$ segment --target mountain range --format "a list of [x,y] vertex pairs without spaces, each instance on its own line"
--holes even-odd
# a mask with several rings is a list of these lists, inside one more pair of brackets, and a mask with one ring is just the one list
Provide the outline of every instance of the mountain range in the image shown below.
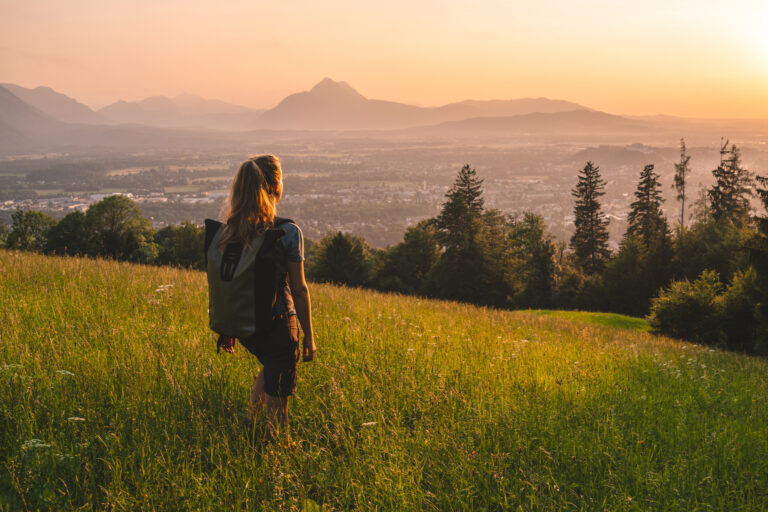
[[138,101],[119,101],[95,111],[74,99],[47,87],[29,89],[13,84],[0,85],[26,103],[53,118],[68,123],[93,124],[134,124],[170,128],[219,129],[236,131],[254,129],[296,130],[387,130],[408,128],[479,117],[512,116],[536,112],[547,113],[565,112],[586,108],[573,102],[543,98],[485,101],[468,100],[437,107],[422,107],[389,101],[366,98],[345,82],[336,82],[326,77],[310,90],[289,95],[271,110],[259,110],[185,94],[174,97],[154,96]]
[[345,82],[338,82],[325,78],[310,90],[290,95],[273,108],[264,112],[258,119],[258,127],[278,129],[345,130],[386,130],[401,129],[478,117],[510,116],[536,112],[549,113],[564,112],[586,108],[577,104],[565,101],[542,98],[488,101],[468,101],[447,104],[439,107],[422,107],[389,101],[366,98]]
[[46,87],[30,89],[11,84],[0,84],[0,149],[5,153],[66,146],[123,146],[129,142],[135,145],[195,140],[199,143],[215,140],[238,140],[255,131],[275,133],[282,131],[354,132],[362,131],[401,136],[463,138],[511,135],[545,137],[578,136],[632,136],[656,131],[661,123],[651,119],[624,117],[594,110],[572,102],[542,98],[483,101],[468,100],[435,107],[424,107],[389,101],[366,98],[347,83],[325,78],[309,90],[289,95],[271,109],[259,110],[186,94],[173,97],[155,96],[138,101],[118,101],[97,111],[72,98]]

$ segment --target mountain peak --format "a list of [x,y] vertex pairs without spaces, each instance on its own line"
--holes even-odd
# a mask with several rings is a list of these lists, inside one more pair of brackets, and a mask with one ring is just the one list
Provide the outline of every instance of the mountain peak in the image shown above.
[[360,98],[365,98],[345,81],[335,81],[327,77],[326,77],[315,85],[309,92],[316,95],[335,95],[352,96]]

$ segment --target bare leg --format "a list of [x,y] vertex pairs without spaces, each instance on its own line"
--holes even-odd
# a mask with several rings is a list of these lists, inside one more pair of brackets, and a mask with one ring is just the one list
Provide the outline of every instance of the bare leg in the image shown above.
[[277,430],[286,428],[288,424],[288,405],[289,397],[275,397],[265,394],[267,411],[267,439],[274,439]]
[[262,368],[254,380],[254,383],[251,391],[247,416],[249,420],[254,421],[261,411],[265,403],[265,400],[267,396],[264,391],[264,372]]

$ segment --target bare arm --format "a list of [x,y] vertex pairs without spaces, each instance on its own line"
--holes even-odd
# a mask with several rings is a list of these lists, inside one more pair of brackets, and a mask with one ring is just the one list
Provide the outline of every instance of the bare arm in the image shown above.
[[287,261],[287,267],[291,292],[300,325],[304,334],[303,343],[303,361],[312,361],[316,349],[313,332],[311,314],[311,303],[310,296],[304,273],[304,266],[302,261],[297,262]]

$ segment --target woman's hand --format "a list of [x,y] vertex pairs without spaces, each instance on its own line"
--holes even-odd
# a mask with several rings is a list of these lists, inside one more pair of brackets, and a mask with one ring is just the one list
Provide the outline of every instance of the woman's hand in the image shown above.
[[287,267],[290,283],[290,287],[298,319],[304,334],[302,356],[303,361],[308,362],[314,360],[314,354],[316,349],[314,340],[311,315],[311,302],[308,288],[305,280],[303,262],[294,262],[288,261]]
[[309,362],[313,360],[316,349],[313,337],[305,335],[303,339],[303,362]]

